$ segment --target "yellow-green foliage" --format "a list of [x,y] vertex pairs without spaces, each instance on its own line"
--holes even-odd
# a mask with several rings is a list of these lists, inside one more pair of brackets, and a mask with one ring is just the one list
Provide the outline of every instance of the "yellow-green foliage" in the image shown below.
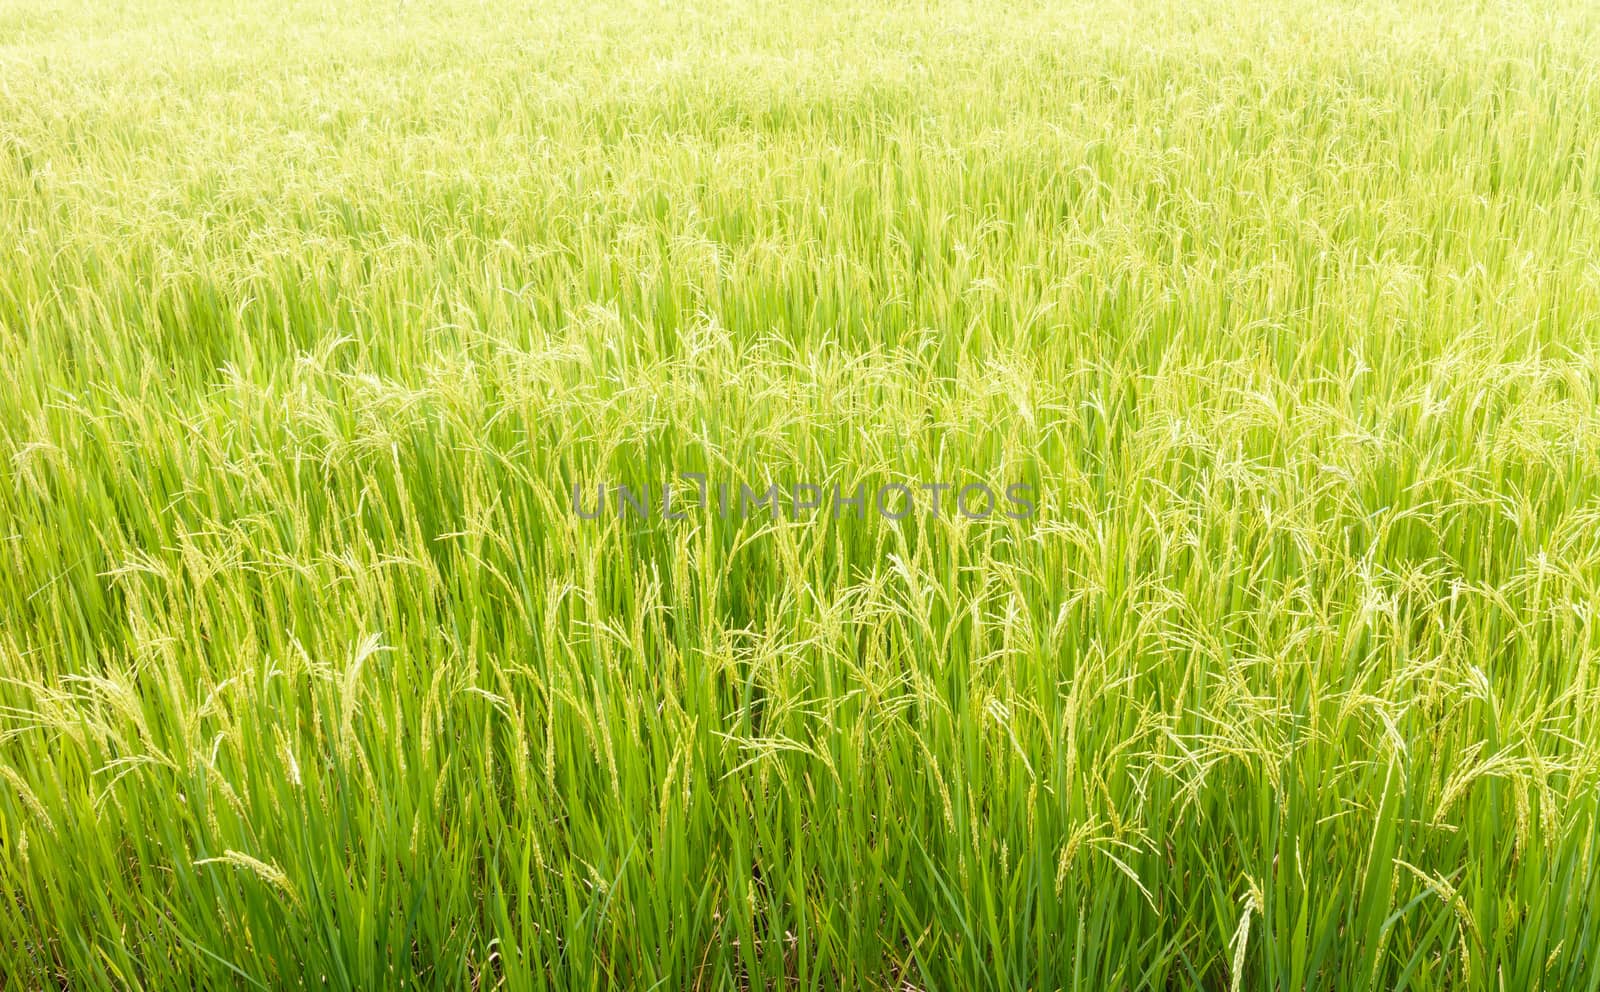
[[[1600,7],[1577,0],[1460,3],[1186,0],[1176,3],[334,2],[0,1],[0,988],[1597,989],[1600,964]],[[571,485],[652,484],[686,470],[737,480],[1031,482],[1040,499],[1033,519],[579,520]]]

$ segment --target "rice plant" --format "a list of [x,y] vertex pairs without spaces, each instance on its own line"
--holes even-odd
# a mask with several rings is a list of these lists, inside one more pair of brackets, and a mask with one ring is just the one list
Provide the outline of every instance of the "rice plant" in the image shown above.
[[1600,990],[1600,8],[1580,0],[1324,0],[745,2],[0,0],[0,989]]

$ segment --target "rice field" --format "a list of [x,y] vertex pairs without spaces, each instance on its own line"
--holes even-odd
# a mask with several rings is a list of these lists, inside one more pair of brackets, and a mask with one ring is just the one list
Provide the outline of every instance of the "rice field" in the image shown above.
[[0,989],[1572,990],[1600,990],[1600,7],[1579,1],[771,2],[0,0]]

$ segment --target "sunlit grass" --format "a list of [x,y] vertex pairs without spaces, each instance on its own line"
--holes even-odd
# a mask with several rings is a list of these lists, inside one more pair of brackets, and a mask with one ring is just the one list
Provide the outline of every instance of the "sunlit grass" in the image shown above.
[[[1581,3],[782,4],[0,3],[0,988],[1599,989],[1600,964],[1600,9]],[[1032,518],[579,519],[572,485],[656,484],[682,471],[754,483],[1028,482],[1040,499]]]

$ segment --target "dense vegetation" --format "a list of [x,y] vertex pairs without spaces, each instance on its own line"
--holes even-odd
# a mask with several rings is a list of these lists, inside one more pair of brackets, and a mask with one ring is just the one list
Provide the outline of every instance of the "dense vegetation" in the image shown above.
[[[0,2],[0,988],[1598,989],[1600,968],[1600,10],[1584,2],[778,3]],[[579,517],[571,487],[655,484],[686,471],[736,483],[1031,485],[1036,516]]]

